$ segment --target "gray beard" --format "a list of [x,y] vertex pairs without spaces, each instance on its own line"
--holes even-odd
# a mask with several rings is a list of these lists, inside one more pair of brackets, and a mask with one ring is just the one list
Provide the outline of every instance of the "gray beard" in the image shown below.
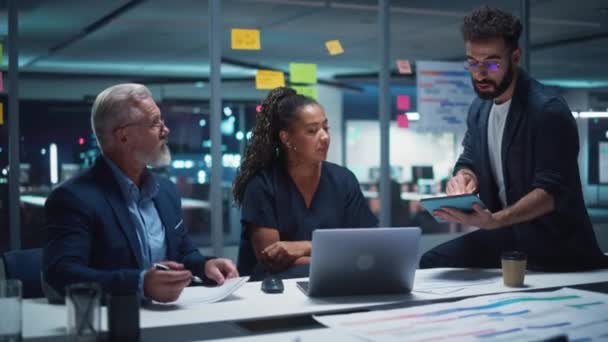
[[148,166],[154,168],[159,168],[169,166],[171,162],[171,154],[170,150],[166,144],[163,144],[160,150],[152,156],[146,156],[140,155],[138,159],[143,163]]

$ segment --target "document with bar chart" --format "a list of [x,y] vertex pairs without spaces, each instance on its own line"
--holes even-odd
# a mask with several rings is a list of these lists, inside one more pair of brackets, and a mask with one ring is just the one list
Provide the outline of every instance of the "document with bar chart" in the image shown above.
[[476,297],[449,303],[434,304],[401,309],[383,310],[361,313],[321,316],[314,317],[317,321],[328,327],[340,330],[365,339],[376,341],[418,341],[422,342],[447,341],[536,341],[567,334],[569,341],[608,341],[608,295],[599,293],[567,288],[558,290],[547,292],[518,292]]

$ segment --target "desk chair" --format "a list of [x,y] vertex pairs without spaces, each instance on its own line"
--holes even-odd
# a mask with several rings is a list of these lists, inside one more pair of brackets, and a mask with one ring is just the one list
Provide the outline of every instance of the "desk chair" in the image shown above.
[[41,275],[42,263],[42,248],[36,248],[34,249],[28,249],[5,252],[2,256],[5,270],[5,277],[8,279],[19,279],[22,283],[22,292],[23,298],[31,298],[44,297],[42,289]]

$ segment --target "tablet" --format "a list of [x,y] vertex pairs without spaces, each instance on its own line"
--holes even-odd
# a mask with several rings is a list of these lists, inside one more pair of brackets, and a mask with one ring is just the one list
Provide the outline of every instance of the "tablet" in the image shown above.
[[[430,198],[423,199],[420,201],[422,206],[432,215],[434,211],[443,207],[451,208],[455,209],[460,210],[468,214],[473,212],[473,204],[477,203],[483,208],[487,208],[478,196],[474,194],[464,194],[460,195],[445,196]],[[446,222],[437,217],[433,216],[438,222]]]

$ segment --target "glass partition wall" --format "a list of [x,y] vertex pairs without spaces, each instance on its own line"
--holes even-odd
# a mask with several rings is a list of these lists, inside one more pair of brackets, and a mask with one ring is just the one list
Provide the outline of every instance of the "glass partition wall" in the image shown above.
[[[113,83],[141,82],[150,88],[170,130],[169,143],[174,158],[170,166],[156,171],[172,179],[183,199],[183,217],[197,246],[209,248],[213,240],[210,215],[211,133],[209,66],[209,3],[204,1],[89,1],[19,2],[20,199],[22,248],[43,245],[44,201],[54,187],[90,166],[100,153],[90,128],[90,109],[96,94]],[[379,65],[378,1],[355,1],[221,0],[221,161],[221,194],[224,255],[235,258],[241,230],[239,209],[233,203],[231,188],[260,105],[271,87],[282,84],[316,97],[328,116],[331,138],[328,161],[348,167],[356,175],[372,212],[380,216],[379,185],[380,178]],[[419,198],[442,194],[460,152],[467,108],[473,97],[468,74],[463,66],[464,47],[459,30],[464,15],[487,2],[390,1],[390,123],[389,133],[391,226],[422,226],[424,234],[458,232],[464,228],[438,224],[420,207]],[[555,0],[530,4],[530,72],[535,78],[557,88],[577,115],[580,139],[580,166],[585,198],[601,242],[606,245],[608,189],[603,165],[608,135],[604,116],[588,114],[608,111],[608,75],[601,62],[606,59],[606,9],[600,0],[574,4]],[[4,52],[1,68],[4,86],[0,93],[3,115],[0,127],[0,251],[9,250],[8,142],[7,75],[7,8],[0,8],[0,31]],[[519,14],[519,3],[504,0],[489,3]],[[256,75],[261,71],[277,72],[265,84],[256,84]],[[233,29],[245,30],[239,41],[233,41]],[[458,79],[436,77],[442,73],[458,75]],[[444,106],[432,107],[435,100]]]

